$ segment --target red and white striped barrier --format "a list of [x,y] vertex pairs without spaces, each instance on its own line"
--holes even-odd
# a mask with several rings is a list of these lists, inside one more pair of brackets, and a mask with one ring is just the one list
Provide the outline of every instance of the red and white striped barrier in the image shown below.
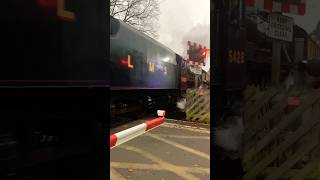
[[125,130],[114,134],[112,135],[110,135],[110,149],[111,149],[132,139],[143,134],[148,131],[157,127],[163,123],[165,118],[165,111],[161,110],[158,110],[157,113],[159,117],[141,124]]
[[306,11],[306,0],[285,1],[267,0],[244,0],[245,4],[247,7],[251,7],[257,9],[269,12],[278,12],[289,13],[293,14],[304,15]]

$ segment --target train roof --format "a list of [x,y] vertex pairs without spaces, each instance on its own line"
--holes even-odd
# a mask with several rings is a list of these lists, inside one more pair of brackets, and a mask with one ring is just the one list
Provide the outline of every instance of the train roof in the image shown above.
[[123,26],[133,31],[139,35],[140,36],[144,38],[161,47],[167,50],[173,52],[171,53],[178,54],[175,52],[171,49],[158,41],[151,37],[140,31],[134,27],[126,23],[119,19],[115,18],[111,16],[110,17],[117,21],[122,25],[120,26]]

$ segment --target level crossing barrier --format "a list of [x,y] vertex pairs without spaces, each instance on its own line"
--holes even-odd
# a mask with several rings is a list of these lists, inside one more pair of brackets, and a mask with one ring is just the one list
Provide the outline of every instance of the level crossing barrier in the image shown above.
[[158,110],[157,113],[159,117],[152,120],[147,121],[141,124],[122,131],[114,134],[110,135],[110,149],[111,149],[137,137],[159,126],[164,123],[165,117],[165,113],[167,113],[163,110]]

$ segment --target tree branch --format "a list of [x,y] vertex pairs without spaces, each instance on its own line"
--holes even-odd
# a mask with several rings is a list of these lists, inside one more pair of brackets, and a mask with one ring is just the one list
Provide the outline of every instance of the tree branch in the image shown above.
[[159,11],[160,11],[159,7],[159,3],[158,0],[111,0],[110,5],[110,15],[120,19],[124,22],[134,27],[138,30],[146,34],[156,38],[158,37],[157,31],[158,23]]

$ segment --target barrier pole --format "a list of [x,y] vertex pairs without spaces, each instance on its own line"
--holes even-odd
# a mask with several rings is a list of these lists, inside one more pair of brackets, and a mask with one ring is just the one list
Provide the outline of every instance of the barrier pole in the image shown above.
[[165,115],[165,111],[161,110],[158,110],[157,113],[159,117],[152,120],[147,121],[141,124],[122,131],[114,134],[110,135],[110,149],[111,149],[130,140],[134,139],[134,138],[143,134],[159,126],[164,123]]

